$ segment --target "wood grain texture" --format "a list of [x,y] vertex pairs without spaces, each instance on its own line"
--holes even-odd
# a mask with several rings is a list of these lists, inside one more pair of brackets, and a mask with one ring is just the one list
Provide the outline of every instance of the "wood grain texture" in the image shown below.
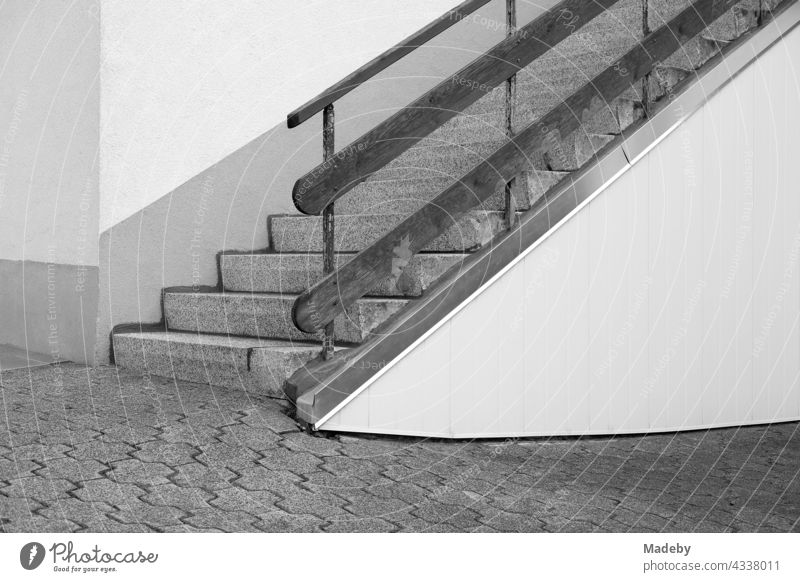
[[288,128],[294,128],[359,86],[419,47],[443,32],[490,1],[491,0],[466,0],[459,6],[443,15],[387,51],[383,53],[286,116]]
[[297,181],[293,190],[293,198],[296,208],[305,214],[320,214],[327,205],[343,195],[419,141],[502,83],[576,31],[615,4],[619,0],[564,0],[541,16],[523,27],[415,101],[337,153],[333,159],[316,167]]
[[540,119],[530,124],[504,146],[421,209],[409,217],[335,273],[325,278],[297,299],[293,311],[294,322],[299,329],[308,332],[317,331],[391,272],[393,258],[401,248],[404,253],[416,254],[471,209],[485,200],[516,175],[526,170],[530,153],[542,148],[548,138],[560,140],[578,128],[584,116],[598,110],[638,82],[659,62],[669,56],[683,44],[698,34],[710,23],[735,4],[735,0],[698,0],[665,25],[650,35],[640,44]]

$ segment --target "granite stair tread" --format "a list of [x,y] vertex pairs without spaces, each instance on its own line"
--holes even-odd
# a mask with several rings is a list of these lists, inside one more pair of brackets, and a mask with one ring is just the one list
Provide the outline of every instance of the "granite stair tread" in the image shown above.
[[[334,204],[337,215],[364,214],[400,214],[409,215],[421,208],[455,181],[447,176],[430,175],[421,170],[419,177],[404,179],[377,179],[365,181]],[[566,176],[569,172],[553,172],[546,170],[532,170],[524,174],[524,181],[517,181],[513,190],[516,210],[526,210],[548,190]],[[481,210],[504,210],[504,188],[501,188],[496,195],[482,204]]]
[[[323,275],[323,258],[321,253],[278,253],[238,254],[223,254],[220,259],[223,287],[226,291],[254,292],[301,293],[320,280]],[[372,290],[370,295],[397,297],[416,297],[421,295],[433,282],[450,269],[459,265],[469,255],[462,253],[422,253],[412,258],[399,277],[388,277]],[[356,253],[336,254],[337,265],[342,266],[353,257]]]
[[[427,246],[424,250],[431,252],[462,252],[475,250],[486,244],[505,229],[504,212],[496,211],[472,211],[454,223],[450,229]],[[322,252],[322,218],[318,216],[294,215],[270,216],[269,224],[271,247],[278,252]],[[337,215],[334,241],[336,252],[359,252],[388,232],[396,225],[408,216],[404,214],[365,214],[363,215]]]
[[[298,294],[281,293],[205,292],[165,290],[163,306],[167,329],[172,330],[262,338],[307,341],[319,340],[321,335],[303,333],[295,327],[291,314],[293,305]],[[362,342],[382,323],[407,304],[408,299],[392,298],[362,298],[336,320],[336,340],[353,344]]]
[[282,340],[273,340],[226,335],[219,335],[160,330],[154,331],[115,332],[113,339],[115,362],[118,366],[144,374],[174,378],[186,381],[232,388],[241,388],[256,393],[274,397],[283,397],[283,383],[286,378],[320,352],[319,344]]

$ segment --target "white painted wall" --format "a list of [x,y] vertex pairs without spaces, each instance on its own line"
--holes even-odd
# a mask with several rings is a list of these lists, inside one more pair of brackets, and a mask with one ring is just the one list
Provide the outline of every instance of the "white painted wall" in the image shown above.
[[285,120],[286,114],[383,51],[459,3],[455,0],[308,0],[173,0],[141,3],[128,0],[102,0],[102,107],[101,232],[125,219]]
[[800,50],[800,29],[796,29],[731,82],[639,162],[413,350],[319,428],[330,430],[448,437],[566,435],[662,431],[800,419],[800,205],[800,76],[795,68]]
[[89,0],[50,0],[36,3],[25,0],[6,0],[0,4],[0,259],[97,266],[98,262],[98,166],[97,162],[99,131],[99,25],[94,3]]

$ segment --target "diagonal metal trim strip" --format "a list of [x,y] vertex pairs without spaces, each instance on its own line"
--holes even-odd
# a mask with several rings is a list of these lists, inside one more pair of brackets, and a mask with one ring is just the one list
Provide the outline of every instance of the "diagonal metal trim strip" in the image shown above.
[[[398,319],[382,330],[381,336],[351,351],[346,365],[310,373],[317,379],[317,386],[301,395],[296,402],[298,416],[318,430],[327,420],[380,377],[485,289],[534,249],[560,226],[634,164],[737,75],[800,23],[800,4],[795,0],[789,0],[779,6],[760,28],[726,46],[678,91],[651,116],[610,144],[598,161],[576,173],[547,193],[546,201],[527,213],[514,232],[473,255],[460,271],[445,278]],[[559,200],[574,202],[574,207],[542,232],[542,216],[553,215],[552,211]],[[356,364],[367,359],[388,362],[379,370]]]

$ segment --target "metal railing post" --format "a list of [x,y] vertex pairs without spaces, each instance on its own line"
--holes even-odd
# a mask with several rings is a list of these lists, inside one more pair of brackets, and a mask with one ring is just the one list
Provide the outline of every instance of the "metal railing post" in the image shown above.
[[[516,85],[517,77],[515,73],[506,81],[505,88],[505,115],[506,113],[505,125],[506,135],[511,139],[514,134],[514,119],[516,95]],[[516,207],[513,192],[515,177],[505,184],[505,211],[506,227],[510,230],[516,225]],[[509,37],[515,35],[517,28],[517,19],[516,0],[506,0],[506,36]]]
[[[323,274],[327,275],[335,271],[335,247],[334,243],[335,225],[334,204],[330,203],[323,211]],[[323,109],[323,158],[326,162],[334,155],[335,141],[334,125],[335,121],[334,106],[332,102]],[[322,351],[322,356],[326,361],[334,355],[334,322],[330,321],[324,328]]]
[[[650,109],[650,101],[649,92],[651,76],[648,72],[642,80],[642,102],[643,114],[645,118],[649,117]],[[643,38],[646,38],[651,32],[649,24],[649,0],[642,0],[642,28]]]

